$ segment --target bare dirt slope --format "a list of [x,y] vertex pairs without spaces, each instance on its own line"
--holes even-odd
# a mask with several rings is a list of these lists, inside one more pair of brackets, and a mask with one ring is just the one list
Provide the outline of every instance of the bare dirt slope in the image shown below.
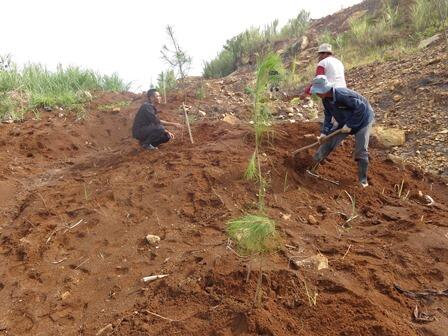
[[405,161],[437,174],[448,177],[448,61],[447,44],[441,39],[434,45],[396,60],[382,63],[377,62],[350,70],[347,74],[349,85],[367,97],[375,109],[377,123],[390,127],[398,127],[406,131],[407,142],[403,146],[395,149],[395,154],[400,155]]
[[[104,335],[446,335],[448,300],[446,296],[411,298],[398,291],[393,285],[412,291],[448,289],[448,200],[447,185],[415,169],[397,166],[387,161],[379,150],[373,149],[369,188],[361,191],[356,185],[355,166],[351,158],[352,142],[347,141],[320,171],[327,176],[342,183],[338,186],[307,176],[289,156],[291,151],[311,141],[307,134],[318,133],[317,123],[278,124],[275,138],[263,148],[267,157],[263,164],[271,179],[267,200],[267,213],[276,220],[283,239],[280,250],[266,258],[263,279],[263,304],[259,307],[252,307],[258,270],[254,265],[248,283],[245,278],[249,261],[239,257],[229,248],[225,229],[226,221],[256,208],[256,188],[241,177],[253,149],[251,131],[243,124],[232,125],[221,121],[198,120],[192,127],[196,145],[191,145],[186,134],[179,133],[175,141],[150,152],[140,150],[129,134],[133,115],[144,99],[140,96],[107,94],[92,103],[87,120],[81,121],[44,113],[40,121],[28,120],[21,124],[0,125],[0,210],[2,214],[0,230],[0,335],[95,335],[100,331]],[[308,266],[295,267],[293,262],[319,253],[329,259],[329,268],[318,270]],[[181,102],[175,94],[163,108],[162,118],[180,121],[177,109]],[[98,110],[101,105],[122,100],[131,101],[130,105],[118,112]],[[434,322],[419,323],[411,316],[416,304],[421,311],[435,316]],[[165,278],[146,285],[139,280],[151,274],[170,274]],[[356,218],[347,223],[342,213],[352,215],[352,205],[345,191],[356,199]],[[162,240],[156,248],[144,240],[147,234],[158,234]],[[437,204],[428,207],[418,191],[433,198]],[[394,187],[403,181],[404,185],[401,197]],[[309,300],[315,293],[318,297],[315,306]],[[189,98],[189,106],[202,103]]]

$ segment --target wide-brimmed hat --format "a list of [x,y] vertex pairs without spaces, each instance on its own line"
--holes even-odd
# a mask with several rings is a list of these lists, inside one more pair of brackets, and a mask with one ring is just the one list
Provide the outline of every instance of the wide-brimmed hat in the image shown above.
[[311,88],[310,92],[313,94],[320,93],[318,94],[323,94],[328,92],[329,91],[333,88],[333,84],[329,82],[326,76],[324,75],[318,75],[313,79]]
[[325,43],[321,44],[318,48],[318,53],[332,53],[332,45],[328,43]]

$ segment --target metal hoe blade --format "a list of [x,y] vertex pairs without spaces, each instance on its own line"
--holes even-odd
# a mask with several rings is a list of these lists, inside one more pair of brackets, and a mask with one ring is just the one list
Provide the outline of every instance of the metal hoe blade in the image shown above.
[[312,176],[327,182],[334,184],[338,186],[340,185],[339,181],[336,181],[314,173],[309,170],[306,170],[306,173]]

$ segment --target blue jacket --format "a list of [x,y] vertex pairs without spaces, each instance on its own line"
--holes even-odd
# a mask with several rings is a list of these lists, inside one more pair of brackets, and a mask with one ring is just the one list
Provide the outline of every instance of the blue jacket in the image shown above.
[[332,132],[333,125],[331,121],[332,117],[338,122],[338,129],[343,127],[345,125],[352,129],[351,134],[356,134],[361,129],[365,127],[374,120],[374,112],[367,99],[356,92],[346,88],[333,88],[333,98],[325,98],[322,100],[325,110],[325,117],[321,132],[327,135]]

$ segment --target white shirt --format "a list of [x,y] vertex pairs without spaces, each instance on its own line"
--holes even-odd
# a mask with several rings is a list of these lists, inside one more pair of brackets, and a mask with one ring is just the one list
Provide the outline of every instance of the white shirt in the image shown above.
[[345,79],[344,71],[344,67],[341,61],[336,58],[331,56],[325,58],[318,63],[318,67],[323,67],[325,70],[325,74],[329,82],[334,84],[335,87],[342,87],[346,88],[347,87]]

